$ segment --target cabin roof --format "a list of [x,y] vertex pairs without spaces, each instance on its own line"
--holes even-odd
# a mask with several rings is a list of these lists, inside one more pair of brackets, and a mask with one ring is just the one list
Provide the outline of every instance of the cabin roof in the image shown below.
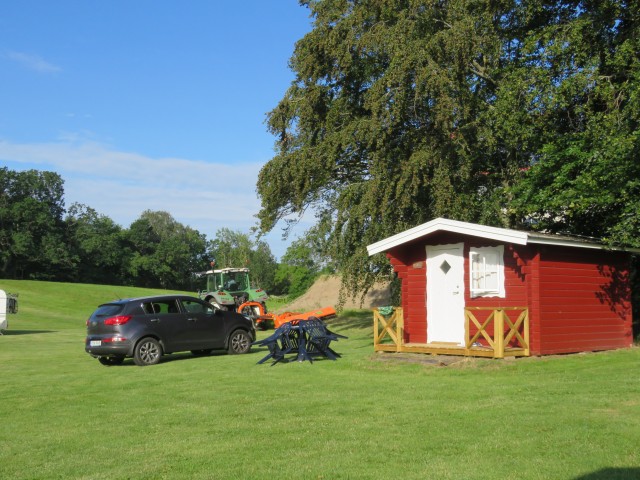
[[[369,255],[388,251],[393,248],[437,232],[446,232],[455,233],[520,245],[537,244],[596,249],[612,249],[596,239],[582,237],[515,230],[470,223],[442,218],[437,218],[426,223],[404,231],[367,246],[367,250]],[[640,248],[630,248],[628,249],[616,249],[640,254]]]

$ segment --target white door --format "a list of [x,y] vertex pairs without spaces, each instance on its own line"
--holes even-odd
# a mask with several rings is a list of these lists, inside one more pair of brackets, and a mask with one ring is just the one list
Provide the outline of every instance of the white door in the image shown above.
[[426,246],[427,264],[427,342],[445,342],[464,345],[464,270],[463,243],[454,244]]

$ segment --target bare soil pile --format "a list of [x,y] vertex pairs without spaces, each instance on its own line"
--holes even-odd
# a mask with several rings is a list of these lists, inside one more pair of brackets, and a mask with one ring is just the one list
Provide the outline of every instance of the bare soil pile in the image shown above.
[[[316,281],[305,294],[298,298],[286,307],[286,311],[306,311],[329,306],[336,307],[338,303],[341,283],[340,277],[336,276],[323,276]],[[360,295],[354,300],[349,297],[343,307],[345,309],[369,309],[390,304],[390,287],[388,283],[381,283],[375,285],[365,296],[364,303],[360,304]]]

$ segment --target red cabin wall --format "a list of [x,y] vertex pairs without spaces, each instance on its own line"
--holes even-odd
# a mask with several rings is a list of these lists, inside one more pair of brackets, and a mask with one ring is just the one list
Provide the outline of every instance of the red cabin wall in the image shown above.
[[469,248],[475,247],[498,246],[500,242],[442,232],[406,244],[387,252],[387,256],[401,281],[401,304],[404,313],[405,343],[426,343],[427,321],[426,294],[426,245],[438,245],[464,242],[465,284],[465,305],[481,307],[529,307],[531,355],[555,354],[629,347],[632,343],[631,296],[629,278],[629,258],[628,254],[576,248],[532,245],[528,246],[505,244],[504,265],[506,298],[492,297],[471,298],[469,282]]
[[[532,275],[532,264],[535,253],[531,248],[505,245],[505,284],[506,298],[492,297],[470,298],[469,273],[469,251],[471,247],[498,246],[500,242],[447,233],[439,233],[430,237],[427,245],[440,245],[464,242],[464,264],[465,306],[512,307],[530,306],[530,319],[536,315],[532,307],[532,290],[526,280]],[[406,244],[387,253],[395,272],[402,281],[401,294],[401,305],[404,313],[405,343],[426,343],[427,322],[426,283],[426,242],[422,240]],[[531,335],[535,336],[535,328],[532,328]],[[533,340],[531,348],[535,348]]]
[[424,244],[414,242],[386,254],[401,282],[401,305],[403,309],[404,323],[404,343],[426,343],[426,253]]
[[633,341],[632,324],[631,294],[629,276],[629,256],[623,253],[560,247],[542,247],[540,257],[540,317],[539,321],[541,349],[541,354],[569,353],[573,352],[601,350],[630,347]]

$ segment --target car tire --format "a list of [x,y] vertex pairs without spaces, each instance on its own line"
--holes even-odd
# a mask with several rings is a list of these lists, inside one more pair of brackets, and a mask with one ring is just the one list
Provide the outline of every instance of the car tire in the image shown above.
[[250,336],[245,330],[239,329],[233,332],[229,338],[228,351],[229,354],[244,354],[250,351],[252,341]]
[[120,356],[114,356],[110,357],[99,357],[98,360],[102,365],[108,366],[112,366],[121,365],[124,361],[124,357]]
[[205,356],[211,354],[212,350],[213,349],[201,349],[197,350],[191,350],[191,353],[195,356]]
[[155,339],[151,337],[145,337],[137,343],[134,352],[134,361],[137,366],[147,366],[159,363],[162,353],[162,348],[159,342]]

